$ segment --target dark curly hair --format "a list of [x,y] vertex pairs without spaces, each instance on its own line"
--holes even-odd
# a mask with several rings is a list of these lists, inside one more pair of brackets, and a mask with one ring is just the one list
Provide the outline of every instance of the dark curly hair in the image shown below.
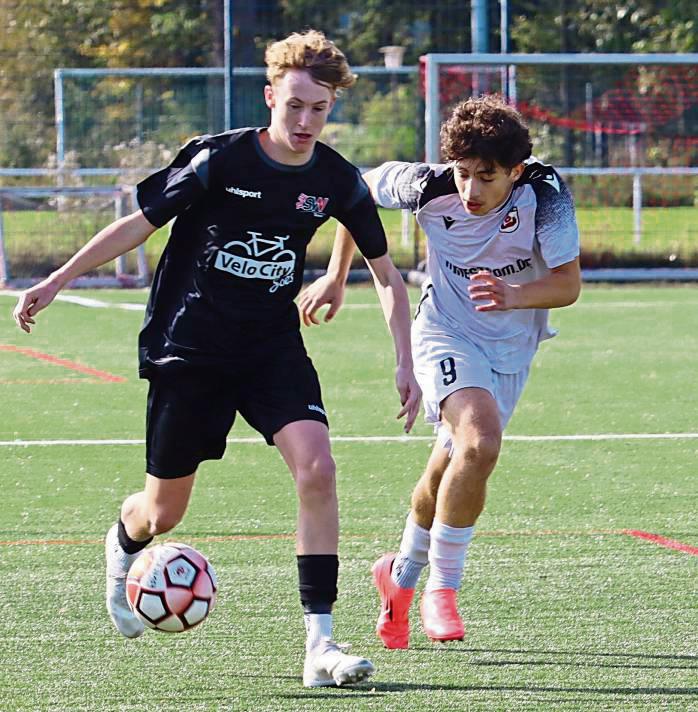
[[528,128],[520,114],[497,95],[487,95],[482,97],[470,98],[460,103],[454,108],[450,117],[442,126],[440,131],[442,155],[446,161],[456,161],[466,158],[478,158],[490,164],[495,163],[509,170],[531,156],[532,144]]

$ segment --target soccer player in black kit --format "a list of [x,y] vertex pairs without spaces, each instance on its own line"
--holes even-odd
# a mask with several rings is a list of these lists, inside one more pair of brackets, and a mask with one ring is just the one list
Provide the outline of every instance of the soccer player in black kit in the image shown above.
[[356,168],[318,140],[339,90],[355,82],[343,54],[321,32],[309,31],[269,45],[266,54],[268,84],[263,94],[272,116],[269,127],[242,129],[193,139],[182,148],[172,163],[137,185],[138,211],[107,226],[51,276],[21,294],[13,314],[18,325],[29,333],[37,315],[70,280],[142,244],[158,228],[174,219],[168,243],[155,273],[139,344],[140,376],[150,381],[147,406],[146,477],[144,489],[128,497],[106,538],[107,608],[117,629],[126,637],[139,637],[144,627],[127,606],[124,583],[130,565],[154,536],[173,529],[185,514],[199,463],[222,457],[237,412],[280,451],[294,478],[298,497],[297,560],[300,593],[307,633],[303,685],[310,687],[355,683],[374,673],[374,665],[365,658],[347,654],[332,639],[332,607],[337,595],[338,507],[327,419],[316,372],[304,348],[295,298],[301,289],[306,246],[319,226],[333,216],[350,230],[369,265],[394,340],[397,358],[396,383],[402,405],[398,417],[406,416],[405,429],[409,431],[417,415],[421,394],[412,371],[409,304],[404,282],[388,257],[385,235],[369,191]]

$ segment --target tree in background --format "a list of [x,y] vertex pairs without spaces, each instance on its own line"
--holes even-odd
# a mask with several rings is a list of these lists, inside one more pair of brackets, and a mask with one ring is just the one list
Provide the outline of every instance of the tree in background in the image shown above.
[[119,0],[107,3],[100,0],[71,0],[67,3],[48,0],[3,0],[0,4],[0,24],[4,29],[0,36],[0,165],[11,167],[46,165],[55,146],[53,79],[53,70],[58,67],[201,66],[212,64],[214,37],[220,35],[220,29],[210,24],[211,6],[222,6],[222,0],[212,0],[198,3],[185,0]]
[[[55,146],[53,72],[56,67],[86,67],[223,66],[223,0],[0,0],[0,166],[45,166]],[[339,43],[353,64],[382,64],[381,46],[395,44],[406,47],[404,63],[414,65],[421,54],[431,51],[470,51],[470,5],[460,0],[281,0],[234,0],[234,55],[237,64],[261,66],[264,49],[268,41],[307,27],[317,27]],[[694,0],[637,0],[613,3],[602,0],[510,0],[512,52],[682,52],[698,50]],[[572,77],[563,77],[550,85],[556,100],[571,108],[579,101],[579,88]],[[498,49],[499,0],[489,0],[491,49]],[[613,71],[601,68],[594,77],[595,87],[614,80]],[[571,160],[578,148],[570,138],[565,147]],[[110,111],[126,111],[126,107],[112,107]]]

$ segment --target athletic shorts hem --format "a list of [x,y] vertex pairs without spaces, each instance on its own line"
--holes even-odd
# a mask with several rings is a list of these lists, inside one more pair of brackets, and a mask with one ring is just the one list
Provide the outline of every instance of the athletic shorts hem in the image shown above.
[[210,456],[201,458],[198,462],[192,464],[190,468],[179,468],[173,469],[157,467],[147,462],[147,466],[146,473],[158,479],[164,479],[171,480],[183,478],[197,471],[200,464],[206,460],[220,460],[224,456]]
[[291,423],[309,420],[322,423],[329,429],[329,423],[327,417],[318,411],[310,410],[308,412],[301,415],[290,416],[279,421],[279,423],[275,424],[273,432],[270,434],[258,431],[264,438],[268,446],[275,446],[273,438],[278,433],[285,427]]

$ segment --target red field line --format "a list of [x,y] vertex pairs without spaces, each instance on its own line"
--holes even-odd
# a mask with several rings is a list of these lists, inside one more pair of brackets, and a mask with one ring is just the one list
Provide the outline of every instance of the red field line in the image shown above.
[[[607,535],[617,536],[622,535],[627,535],[646,540],[661,546],[693,555],[698,555],[698,547],[693,546],[658,535],[643,531],[626,529],[620,530],[600,530],[523,530],[519,531],[499,530],[484,531],[478,532],[478,537],[535,536],[568,536],[577,537]],[[278,534],[238,534],[196,537],[184,536],[187,542],[214,543],[241,541],[289,540],[296,538],[294,533],[280,533]],[[44,546],[61,545],[65,546],[88,545],[103,545],[103,539],[18,539],[0,541],[0,546]],[[350,535],[343,538],[358,540],[368,537],[360,535]]]
[[50,385],[82,383],[96,384],[104,381],[96,378],[65,377],[67,378],[39,379],[0,379],[0,385]]
[[698,547],[693,546],[658,535],[643,531],[626,529],[621,531],[624,534],[643,539],[664,547],[690,554],[698,556]]
[[[562,530],[537,530],[533,531],[525,530],[518,531],[496,530],[478,532],[478,537],[534,536],[582,536],[619,535],[624,534],[625,530],[588,530],[584,531]],[[227,535],[183,537],[187,542],[214,543],[241,541],[290,540],[295,538],[295,533],[280,533],[276,534],[235,534]],[[0,546],[37,546],[60,545],[95,545],[104,543],[102,539],[21,539],[0,541]],[[344,535],[344,539],[360,540],[368,538],[370,535]],[[177,539],[168,539],[175,542]]]
[[31,349],[22,348],[17,346],[0,344],[0,351],[16,353],[32,358],[44,361],[64,368],[95,377],[102,381],[117,383],[125,383],[127,379],[103,371],[79,364],[75,362]]

